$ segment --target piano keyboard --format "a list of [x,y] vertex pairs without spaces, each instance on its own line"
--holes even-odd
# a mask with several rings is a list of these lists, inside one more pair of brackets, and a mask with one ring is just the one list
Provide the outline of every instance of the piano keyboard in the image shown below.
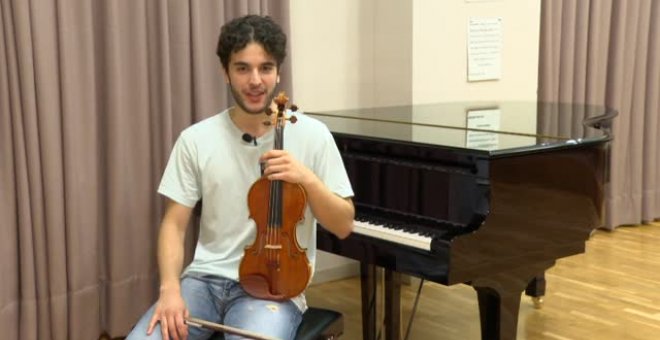
[[359,234],[392,242],[420,249],[427,251],[431,251],[431,242],[432,238],[428,236],[424,236],[418,233],[413,232],[364,221],[355,220],[353,232]]

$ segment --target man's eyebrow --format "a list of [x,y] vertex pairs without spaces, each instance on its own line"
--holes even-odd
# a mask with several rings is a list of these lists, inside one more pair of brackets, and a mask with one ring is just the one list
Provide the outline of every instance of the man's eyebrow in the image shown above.
[[[250,66],[249,63],[242,61],[234,61],[236,62],[232,62],[231,65],[236,66]],[[265,62],[260,64],[259,66],[276,66],[276,63],[273,61],[267,61]]]

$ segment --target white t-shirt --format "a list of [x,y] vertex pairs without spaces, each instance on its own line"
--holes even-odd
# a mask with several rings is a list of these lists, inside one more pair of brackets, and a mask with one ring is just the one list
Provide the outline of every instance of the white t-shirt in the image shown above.
[[[193,260],[183,273],[208,274],[238,280],[238,269],[245,247],[252,244],[256,236],[256,224],[249,216],[247,197],[250,187],[261,175],[258,157],[273,148],[274,128],[257,140],[257,146],[242,139],[243,132],[234,124],[229,115],[229,110],[196,123],[183,131],[176,142],[161,181],[158,192],[183,205],[193,207],[202,198],[203,204],[199,237]],[[353,192],[339,153],[331,133],[323,123],[297,111],[293,114],[299,119],[295,124],[287,123],[284,129],[284,149],[318,176],[331,191],[344,198],[353,196]],[[314,269],[316,250],[316,220],[307,206],[304,219],[296,228],[298,242],[302,248],[306,248],[309,261]]]

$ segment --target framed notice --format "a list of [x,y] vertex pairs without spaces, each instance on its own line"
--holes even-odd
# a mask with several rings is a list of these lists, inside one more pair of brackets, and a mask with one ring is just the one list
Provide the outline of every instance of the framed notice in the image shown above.
[[489,109],[469,110],[466,115],[467,119],[466,147],[483,150],[493,150],[498,148],[499,144],[499,134],[496,132],[499,131],[501,118],[501,112],[499,108],[491,108]]
[[473,17],[468,19],[467,55],[468,57],[468,81],[496,80],[501,78],[502,28],[502,17],[482,18],[477,18]]

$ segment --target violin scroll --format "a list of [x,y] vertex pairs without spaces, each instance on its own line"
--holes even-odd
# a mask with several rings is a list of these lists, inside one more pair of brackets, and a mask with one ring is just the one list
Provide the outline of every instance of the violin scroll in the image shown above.
[[[271,121],[265,121],[264,124],[268,126],[273,125],[277,125],[277,123],[281,123],[283,125],[287,120],[295,124],[297,121],[297,117],[293,116],[288,117],[285,115],[286,109],[286,105],[289,99],[282,90],[273,100],[277,107],[277,115],[273,115],[274,111],[270,107],[266,108],[265,112],[267,116],[271,117]],[[288,109],[295,113],[298,109],[298,106],[294,104],[291,104]]]

